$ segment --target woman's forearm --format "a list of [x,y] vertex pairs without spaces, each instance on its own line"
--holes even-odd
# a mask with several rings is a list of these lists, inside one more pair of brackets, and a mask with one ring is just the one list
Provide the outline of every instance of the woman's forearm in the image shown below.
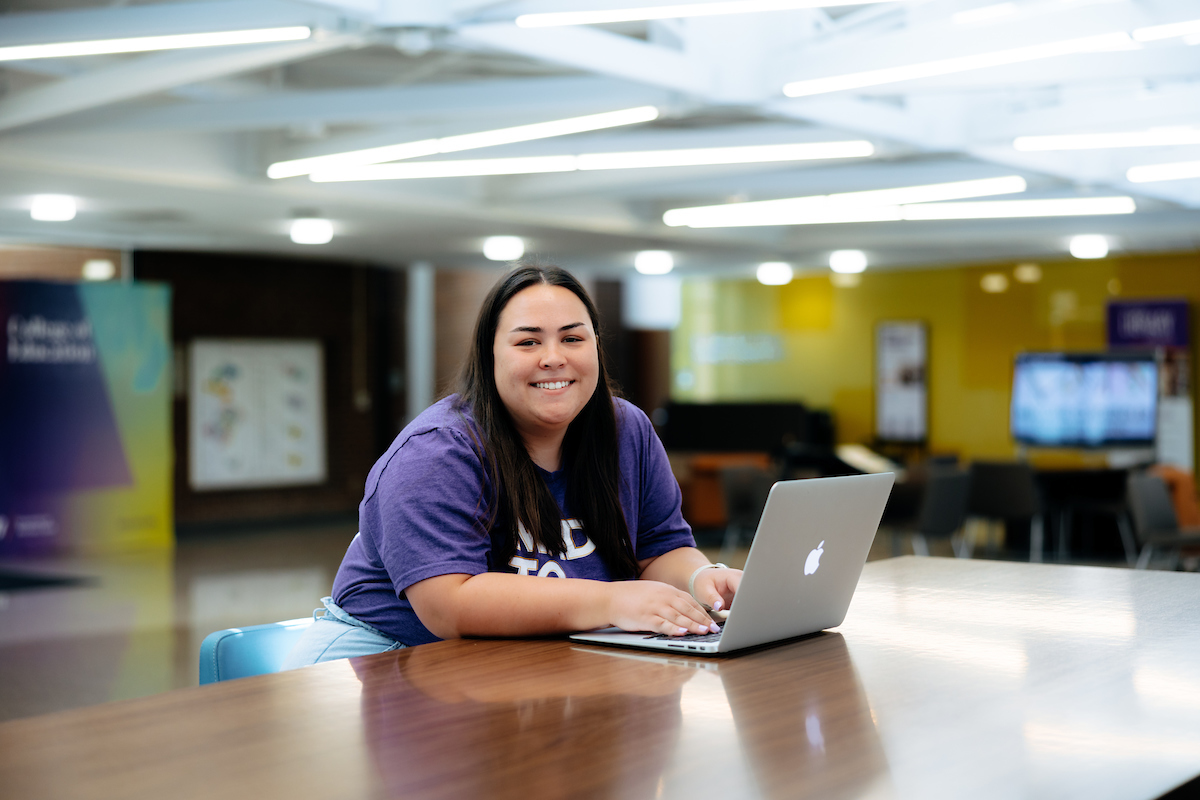
[[664,583],[646,580],[611,582],[565,578],[549,578],[498,573],[485,573],[477,575],[445,575],[421,581],[405,591],[423,625],[441,639],[474,636],[531,636],[586,630],[615,625],[627,630],[642,630],[673,634],[707,631],[711,622],[705,611],[686,592]]

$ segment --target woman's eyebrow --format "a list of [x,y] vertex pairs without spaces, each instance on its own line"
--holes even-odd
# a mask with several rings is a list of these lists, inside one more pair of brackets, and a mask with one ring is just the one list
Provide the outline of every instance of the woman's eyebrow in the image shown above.
[[[510,333],[526,332],[535,333],[540,333],[544,331],[541,327],[531,326],[518,326],[510,331]],[[559,328],[560,332],[586,325],[584,322],[575,322],[563,326]]]

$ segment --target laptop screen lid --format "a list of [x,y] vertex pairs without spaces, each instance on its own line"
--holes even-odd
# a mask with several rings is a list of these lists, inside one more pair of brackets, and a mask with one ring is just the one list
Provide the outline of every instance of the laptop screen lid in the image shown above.
[[772,487],[745,565],[743,577],[718,644],[692,647],[677,638],[647,639],[646,634],[621,632],[615,629],[575,634],[571,638],[579,641],[660,649],[683,649],[711,654],[722,653],[813,633],[840,624],[846,614],[894,481],[893,473],[784,481]]
[[894,482],[894,473],[874,474],[777,482],[772,488],[746,562],[743,578],[720,640],[719,653],[812,633],[839,625],[846,614]]

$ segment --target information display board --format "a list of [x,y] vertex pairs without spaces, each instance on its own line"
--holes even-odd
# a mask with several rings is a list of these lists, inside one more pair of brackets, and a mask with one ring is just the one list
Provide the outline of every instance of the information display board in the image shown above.
[[325,482],[327,470],[325,432],[323,358],[321,343],[314,340],[212,340],[194,340],[190,346],[189,483],[196,491],[314,484]]
[[877,438],[884,441],[910,443],[924,442],[928,435],[928,411],[926,373],[927,355],[927,338],[925,325],[920,321],[882,322],[876,328],[875,369],[875,426]]

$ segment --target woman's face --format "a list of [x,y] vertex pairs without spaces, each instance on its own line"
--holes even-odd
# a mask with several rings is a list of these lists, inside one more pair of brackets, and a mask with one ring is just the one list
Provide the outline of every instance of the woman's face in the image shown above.
[[499,395],[523,438],[561,435],[588,402],[596,388],[599,374],[596,335],[585,305],[574,293],[564,287],[536,284],[515,294],[500,313],[494,341],[494,376]]

